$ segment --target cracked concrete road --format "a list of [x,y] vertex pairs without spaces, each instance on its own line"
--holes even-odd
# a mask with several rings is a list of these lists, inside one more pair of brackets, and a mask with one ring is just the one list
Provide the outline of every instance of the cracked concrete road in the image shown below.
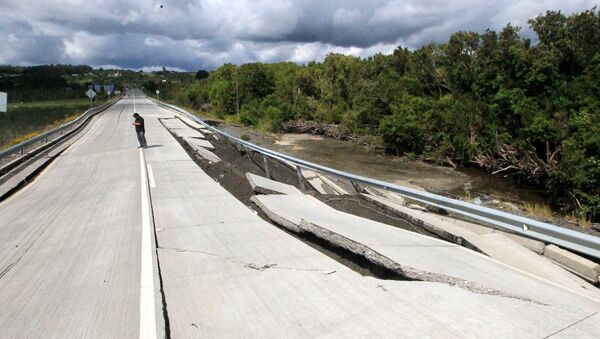
[[[155,137],[160,137],[161,152],[148,151],[148,162],[152,164],[156,178],[156,187],[151,189],[161,270],[172,336],[177,338],[212,337],[275,337],[356,336],[500,337],[542,337],[568,327],[595,312],[600,305],[587,299],[561,291],[556,293],[569,300],[556,306],[499,296],[476,293],[441,283],[381,280],[361,275],[263,220],[253,211],[241,203],[193,163],[182,148],[167,131],[154,131]],[[599,333],[600,327],[591,325],[574,334],[581,336]]]
[[[153,303],[157,338],[167,334],[174,338],[223,337],[367,337],[539,337],[567,334],[571,337],[598,336],[598,305],[575,298],[569,306],[542,305],[504,297],[479,294],[444,284],[430,282],[381,280],[361,275],[263,220],[253,211],[233,197],[199,168],[158,120],[174,114],[145,99],[137,99],[137,109],[145,119],[149,148],[144,151],[148,174],[147,191],[152,213],[150,223],[157,241],[151,245],[154,266],[150,276],[155,290]],[[137,145],[129,119],[119,115],[119,109],[131,110],[132,99],[125,99],[106,112],[88,133],[56,160],[33,184],[0,205],[0,313],[0,337],[145,337],[143,311],[149,307],[141,298],[145,285],[142,272],[143,184]]]
[[132,111],[132,100],[123,100],[112,107],[99,118],[86,134],[47,168],[35,182],[0,204],[0,306],[0,337],[12,338],[109,337],[138,337],[139,325],[140,255],[141,233],[139,156],[132,128],[127,121],[118,122],[120,110]]

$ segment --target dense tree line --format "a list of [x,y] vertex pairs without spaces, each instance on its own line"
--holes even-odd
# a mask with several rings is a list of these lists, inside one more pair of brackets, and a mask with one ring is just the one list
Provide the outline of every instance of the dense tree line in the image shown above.
[[86,86],[75,84],[68,84],[64,77],[71,74],[82,74],[94,71],[90,66],[74,65],[41,65],[39,66],[24,67],[8,66],[0,66],[0,91],[7,92],[11,102],[52,100],[77,98],[81,97]]
[[444,43],[432,43],[412,51],[399,46],[391,55],[378,54],[365,59],[335,54],[328,55],[324,62],[299,65],[292,63],[225,65],[180,91],[176,99],[181,103],[197,107],[210,107],[217,115],[238,115],[240,122],[276,130],[282,126],[306,121],[336,125],[341,135],[366,136],[378,139],[388,151],[397,154],[411,153],[460,166],[476,165],[497,174],[512,175],[547,188],[556,207],[598,220],[600,214],[600,16],[596,8],[569,16],[550,11],[528,22],[537,37],[533,41],[520,35],[520,29],[509,24],[499,32],[489,30],[482,34],[474,32],[456,32]]

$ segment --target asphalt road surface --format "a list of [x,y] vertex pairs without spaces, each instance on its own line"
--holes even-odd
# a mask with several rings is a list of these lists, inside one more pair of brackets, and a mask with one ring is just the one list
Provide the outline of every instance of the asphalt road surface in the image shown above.
[[[158,119],[173,118],[173,114],[135,92],[137,96],[125,98],[103,113],[78,141],[53,162],[35,181],[0,205],[0,338],[93,338],[300,337],[330,336],[445,337],[600,337],[600,303],[583,296],[545,284],[545,289],[556,288],[561,299],[536,300],[479,293],[441,283],[381,280],[361,275],[263,220],[232,196],[200,169]],[[145,150],[138,149],[132,121],[134,107],[145,118],[148,146]]]

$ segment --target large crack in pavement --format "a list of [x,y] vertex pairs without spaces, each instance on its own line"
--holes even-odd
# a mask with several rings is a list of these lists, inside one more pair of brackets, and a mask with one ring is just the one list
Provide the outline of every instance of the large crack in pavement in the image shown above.
[[162,247],[157,248],[161,250],[175,251],[180,253],[184,253],[184,252],[201,254],[211,256],[223,260],[238,264],[245,268],[253,270],[261,271],[265,271],[269,269],[282,270],[288,270],[310,272],[315,272],[324,275],[329,275],[333,274],[337,272],[336,270],[329,270],[306,268],[297,268],[281,266],[276,263],[270,263],[262,264],[249,262],[238,259],[234,257],[227,256],[223,256],[212,252],[197,250],[191,250],[174,248]]
[[[509,298],[545,306],[549,305],[529,298],[486,287],[474,282],[450,276],[418,270],[398,263],[378,253],[367,246],[350,240],[320,227],[314,225],[310,231],[306,226],[297,225],[276,215],[261,207],[253,197],[253,192],[245,177],[246,172],[262,175],[263,170],[249,153],[241,152],[232,145],[213,136],[212,142],[216,153],[223,161],[218,164],[212,164],[200,157],[180,138],[176,138],[189,155],[205,172],[237,198],[245,204],[251,207],[253,203],[258,206],[257,213],[264,220],[278,227],[354,271],[364,276],[371,276],[377,279],[388,280],[440,283],[463,289],[473,293]],[[295,173],[289,173],[289,168],[280,163],[281,171],[274,171],[274,165],[270,164],[270,176],[277,181],[299,186],[296,180]],[[270,269],[287,269],[274,264],[259,264],[243,262],[234,258],[219,257],[242,265],[247,268],[262,271]],[[161,248],[183,252],[193,252],[220,257],[216,253],[200,251]],[[282,175],[281,181],[273,178],[274,174]],[[344,211],[354,215],[356,211]],[[366,217],[373,220],[372,216]]]

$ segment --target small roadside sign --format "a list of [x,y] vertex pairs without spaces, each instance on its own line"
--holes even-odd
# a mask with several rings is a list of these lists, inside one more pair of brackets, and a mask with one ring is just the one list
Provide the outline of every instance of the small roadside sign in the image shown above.
[[156,90],[156,91],[157,96],[160,92],[159,90]]
[[85,94],[91,99],[92,99],[96,96],[96,92],[94,90],[90,89],[87,90]]
[[0,112],[7,112],[7,93],[3,92],[0,92]]

